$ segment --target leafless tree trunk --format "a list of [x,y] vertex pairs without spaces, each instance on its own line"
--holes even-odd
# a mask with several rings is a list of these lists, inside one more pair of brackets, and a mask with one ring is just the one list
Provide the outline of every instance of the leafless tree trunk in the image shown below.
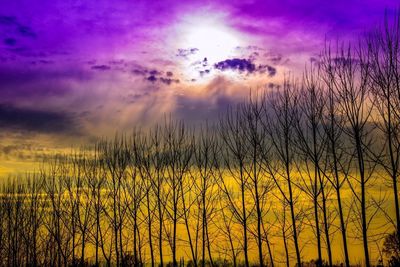
[[104,142],[100,144],[102,156],[104,159],[104,167],[108,174],[106,179],[109,184],[111,201],[111,214],[107,217],[109,217],[113,227],[114,238],[114,246],[116,258],[116,265],[120,266],[123,259],[122,232],[123,218],[125,213],[125,209],[122,204],[122,196],[121,198],[123,178],[125,178],[127,169],[129,162],[130,153],[127,142],[124,137],[116,137],[113,142]]
[[201,129],[198,138],[196,139],[195,154],[195,176],[198,172],[199,180],[197,187],[197,193],[200,199],[199,209],[201,220],[201,229],[202,241],[201,245],[202,259],[201,263],[203,267],[206,266],[206,253],[208,250],[208,255],[211,266],[214,265],[212,257],[211,244],[209,237],[209,226],[212,218],[216,210],[215,202],[218,201],[217,196],[218,198],[217,174],[218,174],[217,169],[219,166],[218,160],[219,146],[216,134],[212,130],[208,124],[203,128]]
[[[94,239],[95,253],[95,267],[99,266],[100,262],[100,256],[99,251],[102,246],[101,237],[102,217],[105,206],[103,202],[103,198],[102,191],[105,185],[105,177],[106,175],[102,167],[99,148],[97,145],[94,148],[93,154],[88,156],[83,162],[83,169],[84,175],[87,179],[87,183],[88,196],[91,199],[92,203],[91,215],[92,219],[92,225],[88,229],[90,236]],[[106,257],[107,263],[109,261]]]
[[[273,151],[270,156],[277,164],[271,164],[271,160],[266,161],[266,166],[271,177],[273,178],[278,189],[289,206],[293,232],[293,239],[295,248],[297,265],[302,266],[298,237],[297,218],[295,210],[294,183],[294,179],[292,175],[292,170],[294,166],[295,155],[294,146],[295,127],[297,116],[297,103],[298,99],[296,86],[290,83],[286,80],[284,83],[281,91],[274,92],[268,95],[267,103],[265,105],[266,112],[265,129],[272,143]],[[282,179],[286,184],[287,190],[281,185]]]
[[[361,226],[365,260],[365,265],[370,267],[370,261],[367,229],[368,225],[367,212],[366,185],[372,176],[376,163],[368,160],[368,154],[372,149],[373,144],[371,136],[372,126],[370,122],[372,108],[368,96],[368,87],[369,81],[368,72],[370,71],[369,64],[365,64],[364,58],[369,55],[363,55],[361,50],[358,55],[349,48],[347,50],[342,48],[334,59],[328,54],[325,58],[325,69],[329,71],[329,75],[333,77],[334,87],[336,93],[341,114],[347,119],[343,131],[350,138],[352,150],[354,149],[356,168],[358,175],[353,179],[355,183],[348,182],[356,198],[360,205],[361,219]],[[355,184],[360,187],[360,192],[356,192]]]
[[[148,231],[148,240],[152,267],[156,266],[155,265],[155,257],[154,253],[155,251],[153,241],[153,227],[154,213],[157,206],[153,201],[159,202],[155,195],[153,191],[153,185],[157,177],[154,170],[155,166],[153,166],[151,158],[154,157],[151,143],[149,144],[148,138],[141,136],[137,138],[135,148],[135,152],[137,159],[137,164],[139,169],[140,175],[143,180],[143,188],[145,200],[146,210],[145,214],[143,214],[147,223]],[[154,197],[154,201],[151,199]],[[161,205],[161,203],[158,204]]]
[[188,172],[193,154],[193,138],[191,134],[187,132],[187,130],[182,122],[175,122],[171,121],[165,124],[164,136],[166,164],[166,184],[170,193],[170,197],[168,197],[168,202],[165,210],[172,221],[172,235],[169,239],[172,252],[173,264],[176,267],[178,263],[177,260],[177,227],[179,220],[186,214],[182,214],[183,202],[182,196],[184,188],[182,188],[183,182]]
[[239,205],[234,197],[235,193],[231,190],[224,179],[221,179],[221,189],[225,194],[227,198],[229,206],[238,222],[242,225],[243,239],[243,249],[245,260],[245,266],[249,267],[248,244],[248,219],[249,217],[246,203],[248,203],[246,191],[249,185],[249,179],[245,172],[245,162],[248,148],[245,141],[245,121],[241,115],[238,108],[235,112],[229,111],[220,123],[220,137],[222,141],[224,160],[224,166],[228,173],[228,175],[232,177],[236,184],[240,193]]
[[143,166],[147,175],[150,180],[152,190],[155,195],[156,206],[158,221],[158,249],[159,253],[160,267],[163,267],[164,263],[163,254],[163,234],[164,218],[166,202],[166,196],[168,195],[165,191],[165,174],[166,162],[165,151],[166,147],[163,136],[161,130],[160,126],[155,126],[149,133],[149,138],[146,143],[147,150],[148,156],[143,158]]
[[370,87],[378,117],[376,122],[377,127],[384,136],[382,144],[384,153],[376,159],[386,172],[392,184],[396,224],[395,226],[398,240],[400,240],[400,210],[398,188],[398,180],[400,169],[400,114],[399,110],[400,102],[400,67],[399,63],[400,57],[400,14],[398,10],[392,22],[386,13],[385,17],[383,27],[376,29],[368,35],[365,43],[368,50],[369,59],[368,57],[369,70],[368,74],[371,81]]
[[[297,125],[297,134],[298,138],[297,147],[303,160],[299,165],[299,172],[303,182],[302,190],[310,196],[313,202],[315,224],[316,230],[318,254],[317,266],[322,266],[320,226],[319,215],[319,198],[322,198],[322,212],[325,237],[329,266],[333,265],[332,258],[331,244],[328,226],[327,208],[326,203],[327,201],[326,182],[324,178],[325,171],[322,164],[326,154],[326,134],[324,130],[324,116],[325,97],[319,76],[318,70],[312,64],[307,71],[306,68],[303,78],[301,94],[299,102],[300,110]],[[303,178],[305,174],[308,178]]]
[[[145,192],[146,188],[145,181],[140,172],[141,150],[142,149],[140,139],[139,133],[136,132],[135,131],[129,144],[132,147],[130,148],[129,163],[127,173],[127,180],[124,185],[124,196],[127,209],[130,218],[133,224],[133,255],[134,265],[137,266],[141,265],[140,258],[140,252],[139,216],[141,206],[143,201],[146,196]],[[122,264],[126,264],[125,262]]]
[[[273,178],[267,177],[267,173],[263,165],[266,158],[262,156],[269,154],[271,149],[271,144],[267,140],[267,135],[263,122],[265,109],[264,105],[266,101],[256,93],[255,96],[250,95],[249,101],[241,106],[241,111],[243,118],[245,121],[245,139],[249,148],[246,163],[244,166],[245,173],[250,179],[252,185],[250,187],[255,205],[257,226],[256,231],[256,238],[258,250],[258,254],[259,266],[264,266],[263,239],[268,240],[265,230],[263,226],[266,223],[264,219],[265,214],[262,210],[267,210],[265,206],[267,194],[271,191],[273,183]],[[274,263],[270,248],[268,252],[269,254],[270,263],[273,267]]]
[[342,203],[342,198],[341,189],[347,180],[349,168],[345,167],[349,164],[344,164],[345,161],[351,161],[351,158],[345,158],[345,153],[343,136],[344,122],[344,117],[340,115],[339,109],[338,96],[335,87],[335,75],[330,57],[330,51],[328,50],[325,55],[323,55],[320,66],[320,75],[323,81],[327,95],[324,116],[325,120],[324,129],[327,139],[327,161],[330,175],[327,175],[326,177],[335,190],[337,201],[337,207],[339,215],[341,235],[342,239],[345,262],[346,267],[350,266],[349,254],[348,250],[345,219],[344,214],[344,207]]

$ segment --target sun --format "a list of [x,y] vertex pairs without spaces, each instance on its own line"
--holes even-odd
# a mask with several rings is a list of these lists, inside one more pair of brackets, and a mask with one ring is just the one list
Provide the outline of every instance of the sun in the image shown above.
[[206,26],[194,27],[188,30],[188,32],[183,43],[185,43],[187,47],[197,48],[199,57],[206,58],[212,62],[216,62],[227,59],[234,51],[234,49],[240,45],[239,39],[228,29],[220,25],[208,25]]
[[[237,56],[238,50],[237,48],[244,45],[243,42],[244,39],[239,32],[232,27],[226,24],[226,19],[223,15],[209,12],[206,14],[193,14],[183,17],[179,22],[176,29],[178,38],[174,40],[176,49],[192,49],[193,53],[190,53],[181,64],[182,71],[185,76],[192,78],[198,76],[201,71],[209,71],[214,64],[227,59]],[[207,74],[199,80],[205,81],[213,76]],[[203,62],[197,65],[196,62]]]

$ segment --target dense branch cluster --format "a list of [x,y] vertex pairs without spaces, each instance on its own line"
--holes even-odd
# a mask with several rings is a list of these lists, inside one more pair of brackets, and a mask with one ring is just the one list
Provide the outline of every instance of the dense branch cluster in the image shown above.
[[171,120],[150,129],[98,142],[92,149],[80,150],[45,163],[39,172],[9,180],[3,184],[0,197],[0,265],[11,266],[56,266],[102,264],[121,266],[157,265],[224,266],[247,266],[302,265],[311,260],[318,266],[342,263],[348,267],[356,259],[348,242],[362,244],[362,264],[366,266],[388,260],[393,265],[399,258],[400,224],[398,190],[400,158],[400,78],[399,23],[398,19],[392,24],[386,23],[382,30],[371,33],[358,49],[342,47],[333,52],[327,47],[318,62],[308,67],[300,81],[285,80],[283,84],[262,94],[252,94],[247,101],[227,111],[216,124],[205,124],[195,129]]

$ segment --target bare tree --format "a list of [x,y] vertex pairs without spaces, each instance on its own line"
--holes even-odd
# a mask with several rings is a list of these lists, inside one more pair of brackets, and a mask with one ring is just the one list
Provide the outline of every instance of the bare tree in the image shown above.
[[395,226],[398,240],[400,240],[400,210],[398,188],[398,178],[400,174],[400,114],[399,110],[400,102],[400,68],[399,64],[400,54],[400,14],[398,10],[392,21],[386,13],[384,23],[382,27],[376,29],[367,36],[366,41],[366,48],[368,51],[368,62],[364,62],[369,65],[368,77],[370,78],[370,90],[373,96],[375,106],[378,116],[376,124],[383,137],[382,141],[383,153],[376,158],[387,174],[393,190],[393,198],[395,210]]
[[106,173],[105,173],[103,168],[101,168],[102,165],[100,157],[101,155],[97,144],[94,149],[92,154],[86,155],[86,157],[82,163],[84,176],[87,181],[87,189],[90,194],[89,198],[91,198],[92,203],[92,207],[91,212],[92,222],[91,227],[88,227],[88,231],[90,236],[94,243],[95,249],[95,266],[99,266],[100,262],[100,249],[102,250],[103,256],[108,264],[109,266],[111,258],[106,255],[102,237],[103,236],[102,231],[104,227],[104,222],[102,225],[102,218],[104,214],[104,209],[105,207],[103,194],[102,190],[105,186]]
[[107,175],[106,180],[108,184],[111,208],[106,214],[113,227],[113,233],[114,247],[116,259],[116,264],[118,267],[121,263],[123,258],[123,249],[122,232],[123,220],[126,210],[122,204],[122,184],[125,177],[129,162],[130,153],[127,141],[124,137],[116,137],[113,142],[103,142],[99,144],[103,159],[102,161]]
[[372,109],[372,105],[369,101],[368,89],[369,81],[368,72],[370,71],[369,64],[365,64],[362,59],[366,56],[360,50],[358,55],[350,47],[347,49],[341,48],[334,58],[329,53],[324,58],[325,69],[332,78],[333,86],[338,102],[340,115],[346,119],[343,131],[350,139],[351,153],[355,159],[354,163],[356,171],[352,176],[352,180],[348,180],[355,197],[360,205],[361,225],[362,236],[365,260],[365,265],[370,267],[370,261],[367,230],[368,227],[366,189],[368,183],[373,175],[373,171],[376,166],[375,162],[368,160],[369,154],[373,145],[373,139],[371,135],[372,127],[370,121]]
[[[166,184],[170,193],[170,194],[167,200],[165,212],[172,221],[172,232],[169,236],[169,241],[172,252],[173,265],[177,267],[177,227],[180,220],[183,216],[187,221],[186,207],[183,207],[183,181],[188,173],[188,172],[193,154],[193,138],[191,134],[187,132],[187,130],[182,122],[175,122],[171,121],[165,124],[164,137],[166,163]],[[188,244],[192,244],[191,239]],[[191,246],[191,250],[193,254],[193,249]]]
[[332,266],[332,257],[331,244],[328,226],[329,227],[327,205],[327,197],[325,175],[324,163],[326,148],[326,134],[324,130],[324,109],[326,97],[319,79],[318,69],[312,65],[304,71],[301,94],[299,101],[300,110],[296,129],[298,139],[297,146],[299,153],[303,160],[299,164],[299,173],[302,180],[302,186],[299,187],[310,196],[313,202],[314,215],[317,240],[318,256],[317,265],[322,266],[320,227],[319,214],[319,197],[322,201],[322,208],[323,222],[329,265]]
[[64,156],[61,155],[56,157],[52,161],[47,163],[48,167],[42,171],[46,178],[45,188],[46,198],[47,198],[46,203],[50,206],[49,213],[44,216],[46,220],[45,225],[50,236],[48,244],[49,248],[45,251],[50,255],[47,255],[50,264],[61,266],[61,265],[68,264],[70,258],[73,254],[74,244],[70,245],[74,232],[71,224],[72,220],[71,215],[72,211],[71,207],[65,199],[66,190],[65,185],[70,178],[68,171],[68,159]]
[[[236,187],[234,191],[221,174],[221,189],[224,193],[228,201],[228,205],[237,221],[242,225],[243,241],[243,249],[245,260],[245,266],[249,267],[248,246],[248,221],[249,217],[247,204],[248,202],[247,194],[249,183],[249,178],[245,172],[245,164],[248,148],[245,141],[245,121],[241,115],[238,108],[235,113],[231,110],[229,110],[223,119],[221,119],[219,131],[223,147],[224,167],[235,183]],[[238,190],[240,195],[239,204],[235,197],[237,190]]]
[[199,199],[199,209],[201,221],[201,229],[202,241],[201,245],[202,259],[201,263],[203,267],[206,265],[206,252],[207,250],[209,260],[212,266],[214,265],[212,255],[210,236],[210,232],[209,228],[213,217],[216,212],[217,207],[215,204],[218,200],[218,189],[217,182],[218,172],[217,168],[219,167],[218,156],[220,149],[216,133],[212,130],[208,124],[203,128],[202,127],[196,141],[194,157],[195,161],[194,167],[195,176],[198,172],[197,192]]
[[346,225],[344,211],[344,207],[342,201],[342,195],[341,191],[347,179],[349,170],[349,164],[345,164],[346,161],[351,163],[351,157],[346,157],[344,141],[343,142],[344,116],[340,116],[339,107],[339,100],[336,93],[334,72],[332,68],[329,49],[324,53],[320,62],[320,76],[324,84],[324,87],[326,91],[326,103],[324,111],[324,124],[323,124],[327,139],[327,151],[326,162],[328,169],[325,176],[335,190],[340,223],[340,228],[344,254],[345,263],[347,267],[350,266],[349,254],[348,250],[346,230]]
[[[221,214],[220,216],[222,221],[222,225],[220,226],[220,230],[222,234],[225,238],[225,242],[223,245],[219,245],[219,248],[222,249],[225,257],[229,257],[234,267],[238,266],[238,256],[241,250],[236,244],[239,243],[239,238],[236,233],[236,229],[234,226],[234,213],[232,212],[224,206],[220,207]],[[226,199],[226,196],[221,194],[219,202],[220,205],[226,205],[221,199]]]
[[[131,146],[129,149],[129,163],[127,169],[127,177],[126,181],[123,186],[124,194],[123,194],[127,209],[128,216],[132,222],[133,226],[133,264],[138,267],[141,261],[139,260],[141,253],[139,253],[140,247],[140,233],[139,229],[140,221],[140,209],[143,201],[146,196],[145,192],[146,188],[145,181],[141,175],[140,169],[141,151],[141,145],[138,132],[134,132],[131,140],[129,144]],[[126,262],[122,263],[126,265]]]
[[[257,224],[256,229],[256,238],[258,249],[259,266],[264,266],[263,241],[264,239],[268,245],[268,236],[266,235],[264,224],[267,224],[264,220],[265,214],[262,210],[267,210],[265,206],[267,193],[272,189],[273,179],[267,176],[267,172],[265,171],[263,159],[267,159],[263,155],[269,154],[271,147],[270,143],[267,142],[267,134],[263,125],[264,113],[265,109],[264,106],[265,102],[264,99],[256,94],[253,98],[252,94],[246,104],[243,104],[240,110],[245,121],[244,136],[247,143],[248,151],[246,163],[244,166],[244,171],[251,181],[250,190],[252,196],[254,200]],[[272,253],[268,246],[268,251],[270,263],[273,267],[274,263]]]
[[[140,174],[140,175],[143,180],[143,187],[140,189],[144,191],[145,204],[146,208],[143,215],[147,224],[148,235],[148,239],[151,261],[151,265],[155,267],[155,257],[154,253],[155,251],[153,241],[153,223],[155,219],[154,214],[158,206],[162,206],[155,193],[153,189],[153,185],[156,184],[157,175],[155,173],[155,166],[153,166],[151,158],[155,155],[150,143],[149,142],[148,138],[142,136],[138,136],[134,146],[135,150],[136,160]],[[162,231],[162,228],[159,230]],[[160,236],[161,239],[161,233]]]
[[142,158],[142,164],[143,170],[148,178],[151,186],[151,189],[155,196],[156,207],[156,211],[158,222],[158,249],[159,253],[160,267],[163,267],[164,263],[163,254],[163,231],[166,200],[168,193],[165,192],[165,174],[166,162],[165,151],[166,147],[161,129],[157,124],[149,133],[149,138],[145,140],[146,151]]
[[282,198],[277,197],[277,201],[282,205],[282,209],[274,209],[274,216],[275,216],[278,223],[278,232],[281,232],[277,234],[282,237],[282,239],[284,250],[285,262],[287,267],[290,267],[290,258],[288,244],[288,230],[291,230],[287,228],[287,208],[288,204],[286,200]]
[[[270,154],[270,159],[266,160],[266,167],[270,175],[274,180],[276,185],[282,196],[289,205],[291,218],[293,239],[295,248],[297,265],[302,266],[298,237],[297,218],[295,208],[294,186],[295,186],[293,174],[295,155],[294,144],[295,130],[295,126],[297,118],[297,105],[298,99],[296,86],[285,79],[282,90],[269,94],[265,106],[266,119],[264,124],[265,130],[272,143],[273,150]],[[283,182],[287,185],[287,190],[280,184]]]

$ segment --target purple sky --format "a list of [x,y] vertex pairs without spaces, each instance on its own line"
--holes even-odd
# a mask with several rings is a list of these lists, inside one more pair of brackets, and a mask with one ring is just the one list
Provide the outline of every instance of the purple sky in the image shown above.
[[[83,1],[50,0],[34,1],[4,0],[0,6],[0,128],[3,137],[10,141],[23,139],[27,144],[33,140],[56,140],[61,136],[65,143],[71,144],[72,140],[111,135],[117,130],[122,131],[133,128],[137,124],[146,125],[163,118],[164,114],[169,114],[192,121],[215,117],[220,110],[246,96],[250,89],[268,88],[281,81],[284,74],[289,72],[300,73],[303,67],[319,54],[326,40],[353,40],[382,21],[385,8],[391,12],[398,7],[398,1],[367,0],[361,1],[255,1],[245,0],[235,1],[119,1],[89,0]],[[3,143],[2,148],[10,145]]]

